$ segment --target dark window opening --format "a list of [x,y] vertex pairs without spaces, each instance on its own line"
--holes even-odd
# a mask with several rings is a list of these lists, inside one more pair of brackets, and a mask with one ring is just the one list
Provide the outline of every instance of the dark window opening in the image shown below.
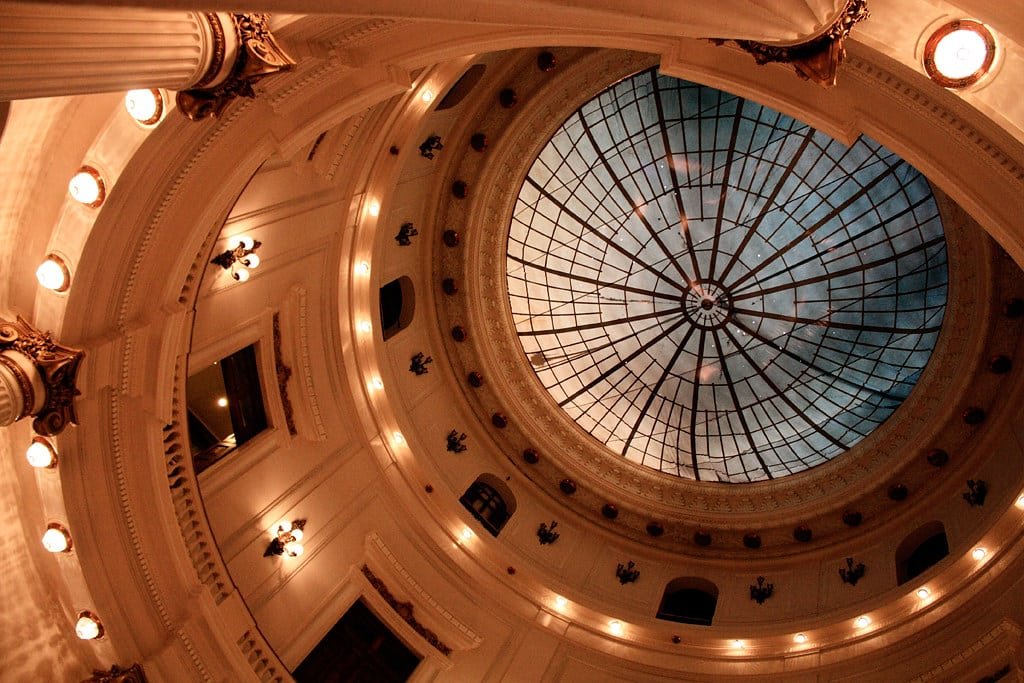
[[360,599],[340,619],[292,673],[296,683],[387,683],[407,681],[421,659],[403,643]]
[[435,108],[436,112],[452,108],[456,106],[468,95],[481,79],[486,68],[485,64],[476,64],[471,67],[455,82]]
[[943,525],[939,522],[932,522],[922,527],[907,537],[897,549],[896,556],[897,582],[901,585],[921,575],[948,555],[949,549],[948,542]]
[[676,578],[667,585],[656,617],[659,619],[687,624],[710,626],[717,606],[718,590],[714,583],[695,577]]
[[485,474],[478,478],[467,490],[459,500],[462,504],[484,527],[492,536],[497,536],[515,510],[515,503],[514,498],[505,484],[492,475]]
[[380,297],[379,301],[382,333],[384,339],[388,340],[410,324],[413,316],[415,299],[413,286],[411,280],[407,277],[403,276],[386,284],[380,288]]
[[255,345],[250,345],[201,370],[188,378],[186,391],[190,448],[196,473],[200,473],[218,461],[238,446],[242,445],[268,427],[257,362]]

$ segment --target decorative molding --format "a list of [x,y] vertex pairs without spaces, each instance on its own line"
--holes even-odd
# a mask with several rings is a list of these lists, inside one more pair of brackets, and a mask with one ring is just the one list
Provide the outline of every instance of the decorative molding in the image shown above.
[[272,324],[273,332],[273,348],[275,363],[275,371],[280,397],[288,431],[293,436],[297,434],[292,404],[289,397],[287,384],[292,375],[292,370],[283,362],[281,346],[281,337],[279,313],[275,311]]
[[236,644],[244,657],[248,662],[260,681],[267,683],[281,683],[292,680],[289,674],[257,629],[251,629],[246,631],[237,639]]
[[[854,25],[867,19],[870,15],[866,0],[849,0],[836,18],[823,32],[809,40],[789,45],[768,44],[749,40],[733,40],[735,44],[753,56],[758,66],[776,62],[792,65],[797,75],[827,88],[836,86],[838,69],[846,57],[843,41],[848,37]],[[712,39],[713,44],[722,45],[727,39]]]
[[[41,332],[19,315],[14,322],[0,320],[0,351],[17,351],[30,359],[42,380],[45,390],[45,398],[42,408],[34,415],[33,428],[36,433],[47,436],[54,436],[60,433],[68,423],[78,424],[73,399],[81,393],[76,386],[77,374],[84,352],[59,344],[53,340],[49,332]],[[24,397],[24,406],[19,417],[25,417],[30,413],[35,402],[35,395],[30,378],[14,362],[0,356],[1,361],[18,381]]]
[[451,648],[441,641],[435,633],[421,624],[414,616],[414,607],[411,602],[401,602],[389,591],[384,582],[374,575],[367,565],[363,564],[361,570],[371,584],[398,615],[432,646],[446,656],[450,656],[452,652]]
[[963,680],[963,676],[973,672],[980,665],[975,662],[982,660],[988,672],[997,666],[1001,658],[1016,664],[1019,655],[1023,632],[1020,626],[1012,620],[1005,618],[975,642],[928,671],[912,679],[909,683],[922,683],[935,680]]
[[219,18],[215,12],[205,12],[201,15],[206,21],[211,33],[213,42],[212,46],[210,64],[205,72],[196,83],[191,86],[192,90],[205,88],[213,81],[224,65],[226,53],[226,40],[223,28]]
[[[231,14],[239,43],[238,53],[230,73],[224,82],[212,88],[198,87],[178,92],[176,99],[179,110],[191,120],[198,121],[211,117],[216,118],[231,102],[240,97],[255,99],[254,84],[265,77],[290,69],[296,62],[280,47],[269,28],[269,14],[263,13]],[[215,15],[210,25],[220,24]],[[221,34],[221,44],[225,43]]]
[[301,364],[303,376],[303,385],[305,389],[309,406],[318,440],[324,442],[327,438],[327,431],[325,427],[314,384],[309,339],[308,302],[307,292],[305,288],[297,288],[298,297],[299,329],[299,345]]

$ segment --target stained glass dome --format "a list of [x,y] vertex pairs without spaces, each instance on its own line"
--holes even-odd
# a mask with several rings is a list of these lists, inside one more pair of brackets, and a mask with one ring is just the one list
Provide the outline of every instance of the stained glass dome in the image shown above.
[[699,480],[745,482],[786,476],[828,461],[860,441],[897,409],[920,377],[938,337],[948,295],[946,247],[938,208],[927,180],[893,152],[862,135],[849,147],[797,120],[739,96],[646,71],[616,83],[586,103],[559,128],[531,166],[516,201],[507,244],[507,285],[514,325],[526,356],[553,400],[587,432],[624,458],[672,475]]

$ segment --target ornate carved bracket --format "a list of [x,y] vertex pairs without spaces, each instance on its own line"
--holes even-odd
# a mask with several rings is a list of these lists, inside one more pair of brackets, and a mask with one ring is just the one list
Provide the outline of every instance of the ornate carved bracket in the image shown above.
[[204,87],[221,68],[225,55],[225,38],[218,18],[214,15],[206,14],[213,31],[215,45],[213,62],[198,87],[178,92],[176,99],[178,108],[193,121],[218,116],[228,104],[238,97],[255,98],[254,84],[262,78],[289,69],[296,63],[279,45],[269,29],[269,14],[263,13],[231,14],[238,42],[238,49],[234,64],[227,78],[221,83],[213,87]]
[[[836,85],[838,69],[847,54],[842,43],[849,35],[854,25],[868,18],[867,0],[849,0],[834,22],[819,35],[807,41],[791,45],[775,45],[746,40],[731,41],[753,56],[758,65],[776,62],[791,64],[798,76],[812,81],[826,88]],[[730,41],[724,39],[711,39],[718,46]]]
[[[37,434],[53,436],[61,432],[68,422],[78,424],[72,399],[80,393],[76,386],[76,378],[79,365],[84,355],[82,351],[63,346],[55,342],[49,333],[40,332],[19,315],[14,322],[0,321],[0,351],[14,350],[31,359],[43,383],[45,390],[45,399],[41,408],[34,415],[33,427]],[[31,396],[26,396],[26,404],[32,404]]]
[[403,602],[397,599],[389,590],[382,580],[380,579],[364,564],[361,570],[371,584],[395,612],[432,646],[446,656],[450,656],[452,652],[451,647],[447,646],[433,631],[423,626],[414,616],[414,608],[411,602]]
[[141,665],[136,663],[125,669],[115,664],[108,671],[98,670],[94,670],[93,675],[89,678],[84,680],[82,683],[147,683],[147,679]]

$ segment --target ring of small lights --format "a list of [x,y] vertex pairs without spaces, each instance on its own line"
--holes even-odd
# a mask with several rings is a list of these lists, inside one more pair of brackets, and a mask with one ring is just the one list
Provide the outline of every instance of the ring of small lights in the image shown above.
[[[505,458],[546,493],[583,516],[598,519],[603,504],[614,501],[620,512],[614,522],[597,522],[619,535],[687,555],[724,558],[748,556],[741,540],[747,531],[758,530],[763,541],[759,556],[784,555],[844,542],[851,530],[842,520],[844,510],[858,510],[865,521],[856,529],[860,536],[882,528],[917,508],[920,496],[898,505],[885,492],[897,480],[915,491],[958,496],[951,469],[923,465],[927,451],[938,446],[960,455],[956,469],[963,470],[987,457],[975,447],[979,439],[959,418],[966,401],[990,406],[992,417],[1005,390],[988,381],[972,383],[972,375],[985,376],[986,358],[993,348],[1013,348],[1020,333],[1001,324],[997,293],[1019,289],[1020,272],[958,206],[937,192],[950,256],[949,295],[942,333],[915,389],[896,413],[840,458],[793,476],[741,486],[686,480],[664,475],[612,454],[564,414],[539,382],[519,343],[511,319],[505,285],[504,253],[507,226],[523,178],[537,154],[565,118],[610,83],[650,66],[651,55],[615,52],[560,52],[559,70],[554,77],[522,68],[515,81],[520,104],[512,111],[481,102],[476,112],[466,112],[463,129],[451,131],[455,140],[483,131],[493,143],[484,155],[470,150],[452,154],[437,187],[441,193],[455,179],[464,179],[476,190],[468,200],[442,199],[431,222],[432,276],[437,283],[450,276],[465,284],[458,296],[435,296],[440,331],[462,324],[470,331],[468,342],[458,343],[441,334],[455,376],[460,379],[479,371],[486,380],[478,387],[463,381],[460,387],[481,425],[489,425],[493,411],[508,415],[508,428],[489,431]],[[445,228],[457,229],[464,238],[459,249],[444,248],[441,236]],[[813,543],[797,546],[792,528],[804,524],[813,529]],[[695,544],[693,534],[699,529],[712,531],[711,547]],[[559,492],[558,483],[566,478],[578,485],[571,499]],[[644,531],[652,519],[663,525],[666,532],[654,539]],[[527,448],[541,455],[535,464],[528,464],[519,456]]]

